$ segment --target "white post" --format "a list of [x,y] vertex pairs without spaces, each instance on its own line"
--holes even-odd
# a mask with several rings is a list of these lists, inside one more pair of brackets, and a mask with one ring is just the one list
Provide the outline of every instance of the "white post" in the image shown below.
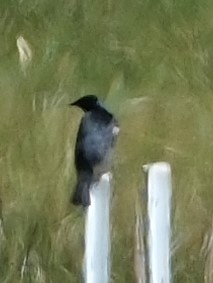
[[170,239],[171,237],[170,226],[171,198],[171,169],[169,164],[165,162],[152,163],[154,164],[145,165],[144,168],[148,173],[147,187],[148,197],[147,209],[148,211],[148,221],[149,225],[148,236],[148,246],[149,268],[149,283],[167,283],[171,282],[170,265]]
[[100,182],[96,185],[92,187],[90,191],[91,203],[87,210],[85,229],[85,250],[84,273],[84,279],[85,283],[108,283],[110,275],[110,221],[110,185],[111,173],[106,174],[102,175]]

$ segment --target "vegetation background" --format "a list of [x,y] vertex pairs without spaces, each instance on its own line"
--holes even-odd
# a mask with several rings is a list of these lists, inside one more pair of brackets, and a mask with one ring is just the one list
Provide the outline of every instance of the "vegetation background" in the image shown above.
[[[84,212],[68,203],[75,180],[75,172],[73,166],[73,148],[81,112],[67,107],[67,103],[87,93],[96,93],[119,118],[121,129],[113,171],[114,179],[114,193],[112,215],[112,282],[117,283],[135,282],[134,263],[135,203],[143,182],[142,165],[150,162],[163,160],[171,163],[173,174],[173,277],[175,283],[189,283],[213,282],[213,246],[212,242],[213,226],[213,83],[213,0],[146,0],[142,1],[80,0],[1,0],[0,5],[0,182],[1,216],[2,221],[0,243],[0,283],[31,282],[80,282],[84,239]],[[32,60],[25,69],[21,68],[16,41],[22,35],[28,42],[32,51]],[[27,257],[27,267],[22,277],[24,261]]]

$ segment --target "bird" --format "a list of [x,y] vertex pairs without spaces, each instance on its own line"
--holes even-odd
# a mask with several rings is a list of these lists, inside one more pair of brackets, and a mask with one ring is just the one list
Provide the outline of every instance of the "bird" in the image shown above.
[[120,128],[117,120],[112,113],[110,113],[100,101],[96,95],[90,94],[84,96],[68,105],[79,107],[84,113],[79,126],[75,146],[75,166],[77,178],[75,189],[71,197],[70,202],[75,205],[80,206],[87,207],[91,205],[90,194],[90,189],[92,185],[99,181],[102,175],[110,170],[113,154],[113,150],[115,146]]

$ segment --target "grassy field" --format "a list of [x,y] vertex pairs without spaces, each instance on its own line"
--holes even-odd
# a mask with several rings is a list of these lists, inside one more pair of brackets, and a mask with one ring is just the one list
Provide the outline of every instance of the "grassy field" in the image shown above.
[[[173,277],[175,283],[213,283],[213,246],[211,238],[213,231],[213,54],[213,2],[209,0],[169,0],[121,1],[27,0],[1,0],[0,8],[0,181],[1,217],[3,221],[3,231],[0,235],[0,283],[32,282],[51,283],[81,282],[81,269],[84,239],[84,213],[69,204],[69,199],[75,180],[75,172],[73,166],[73,148],[81,112],[67,107],[67,103],[86,93],[96,93],[117,116],[122,126],[113,168],[114,182],[114,195],[112,213],[112,283],[135,283],[134,261],[135,202],[144,181],[141,165],[155,161],[167,161],[171,163],[173,174]],[[24,73],[20,65],[16,39],[21,35],[28,41],[32,52],[32,59]],[[21,270],[26,256],[29,264],[21,280]]]

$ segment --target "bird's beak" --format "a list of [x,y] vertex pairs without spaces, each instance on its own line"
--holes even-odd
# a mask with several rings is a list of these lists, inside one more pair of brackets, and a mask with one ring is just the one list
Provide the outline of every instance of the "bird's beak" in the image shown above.
[[76,104],[76,102],[72,102],[72,103],[67,104],[70,106],[75,106]]

